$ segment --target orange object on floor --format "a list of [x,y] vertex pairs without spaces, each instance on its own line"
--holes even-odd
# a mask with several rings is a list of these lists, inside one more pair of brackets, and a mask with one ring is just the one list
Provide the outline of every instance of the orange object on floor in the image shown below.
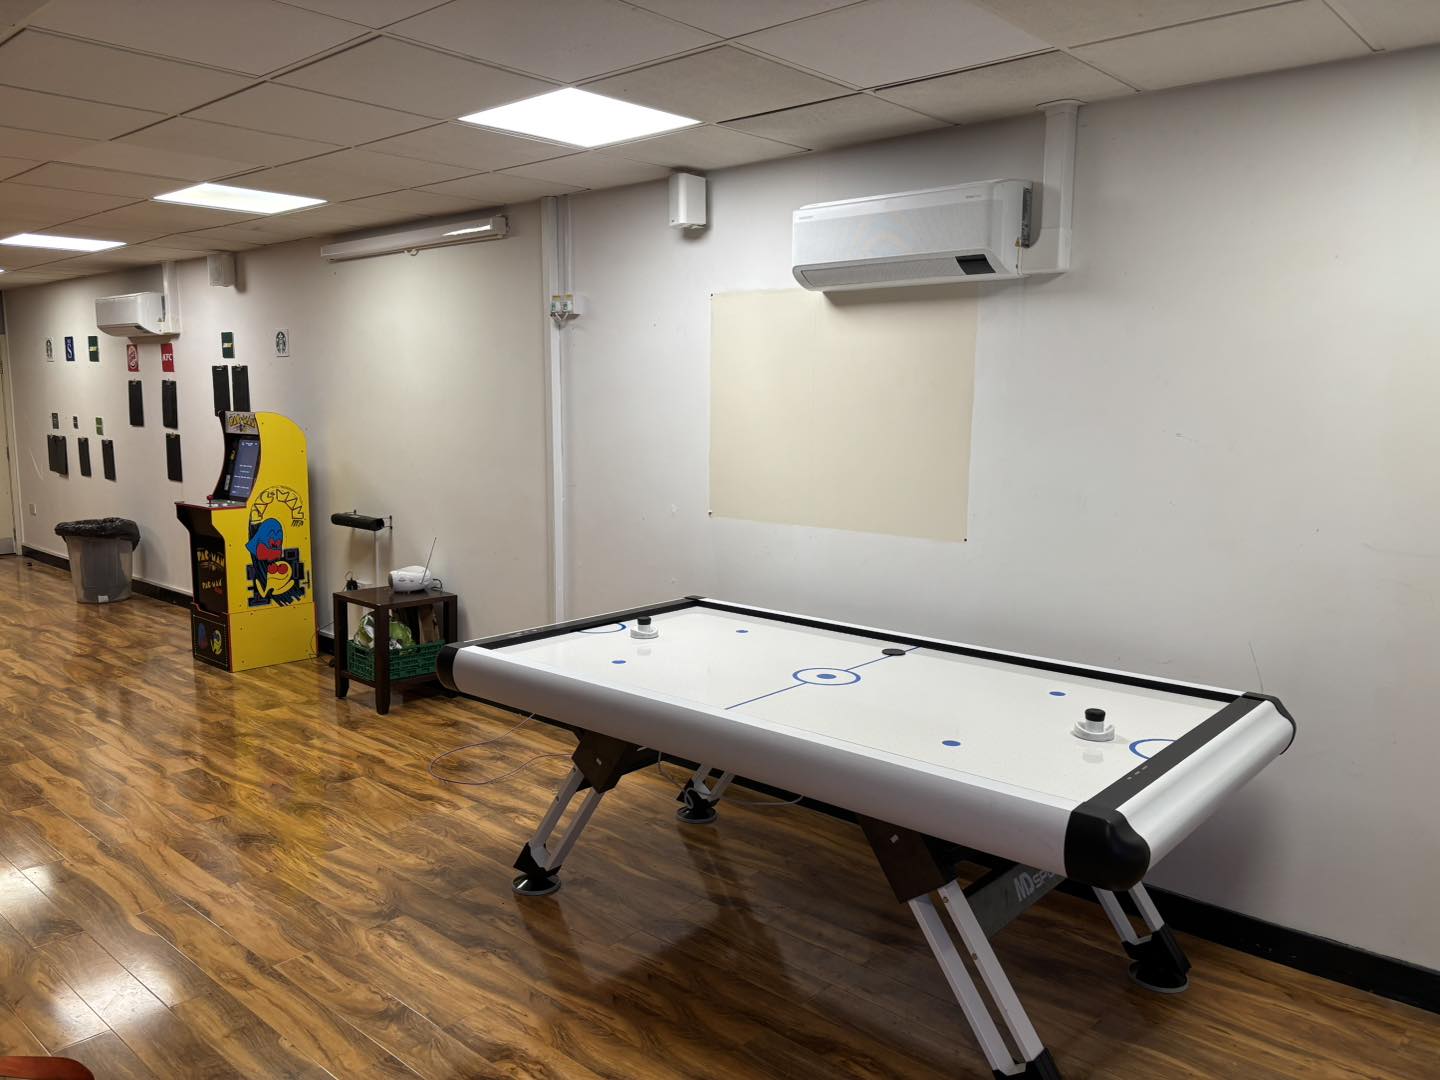
[[16,1080],[94,1080],[93,1073],[80,1063],[68,1058],[38,1057],[7,1057],[0,1057],[0,1077]]

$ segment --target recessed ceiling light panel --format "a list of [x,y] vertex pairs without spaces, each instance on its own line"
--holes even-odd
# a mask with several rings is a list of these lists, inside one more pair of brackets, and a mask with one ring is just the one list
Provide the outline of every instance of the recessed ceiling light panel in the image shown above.
[[21,233],[0,240],[0,244],[15,246],[70,251],[95,252],[125,246],[122,242],[74,237]]
[[326,200],[296,195],[285,194],[214,183],[202,183],[191,187],[154,197],[154,201],[182,204],[252,214],[275,214],[323,204]]
[[698,120],[573,88],[565,88],[520,101],[460,117],[460,121],[544,140],[587,148],[640,138],[699,124]]

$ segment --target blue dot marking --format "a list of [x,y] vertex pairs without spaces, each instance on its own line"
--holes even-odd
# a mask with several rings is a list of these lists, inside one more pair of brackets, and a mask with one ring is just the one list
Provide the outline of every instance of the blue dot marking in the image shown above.
[[1057,690],[1053,690],[1049,692],[1049,696],[1056,697],[1066,697],[1066,692]]
[[624,665],[627,661],[623,659],[616,659],[611,661],[612,664],[617,665]]
[[848,669],[819,667],[801,669],[792,673],[792,678],[801,683],[824,686],[838,686],[851,685],[862,680],[859,673]]
[[[1142,759],[1149,760],[1154,754],[1150,752],[1145,752],[1138,748],[1148,744],[1169,744],[1176,740],[1163,738],[1147,738],[1133,741],[1129,746],[1130,751]],[[1157,749],[1152,752],[1159,752]]]
[[949,747],[957,747],[961,745],[960,740],[947,739],[942,741],[942,745]]
[[750,630],[746,629],[737,629],[735,632],[738,634],[748,634]]

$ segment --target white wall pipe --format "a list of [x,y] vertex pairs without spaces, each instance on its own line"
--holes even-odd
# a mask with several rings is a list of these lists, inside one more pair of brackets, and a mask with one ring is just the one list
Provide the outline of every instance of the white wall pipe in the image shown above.
[[1043,174],[1040,196],[1040,227],[1037,239],[1022,255],[1022,267],[1027,274],[1058,273],[1069,269],[1071,263],[1074,171],[1079,101],[1068,99],[1040,105],[1046,119]]
[[564,430],[564,359],[567,346],[566,336],[558,322],[545,316],[551,295],[570,291],[570,266],[569,207],[567,198],[550,196],[541,199],[541,236],[542,278],[541,315],[545,322],[545,342],[547,407],[547,455],[549,487],[550,595],[551,617],[558,622],[566,618],[567,605],[566,468]]

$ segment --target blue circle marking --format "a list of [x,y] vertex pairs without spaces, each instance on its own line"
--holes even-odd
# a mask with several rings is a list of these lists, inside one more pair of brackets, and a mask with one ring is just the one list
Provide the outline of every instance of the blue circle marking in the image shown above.
[[962,743],[958,740],[950,739],[942,740],[942,745],[949,747],[959,747]]
[[1049,692],[1049,696],[1056,697],[1063,697],[1067,696],[1065,691],[1053,690]]
[[1129,746],[1130,751],[1142,759],[1149,760],[1154,754],[1144,752],[1139,748],[1145,744],[1150,743],[1169,744],[1176,740],[1164,738],[1147,738],[1133,741]]
[[621,622],[602,626],[583,629],[577,632],[585,634],[605,634],[619,632],[623,631],[627,629],[627,624]]
[[627,661],[623,659],[615,659],[610,662],[615,665],[624,665]]
[[827,686],[836,686],[851,685],[862,680],[858,673],[847,669],[816,667],[814,668],[803,668],[792,673],[792,677],[799,682],[812,685]]

